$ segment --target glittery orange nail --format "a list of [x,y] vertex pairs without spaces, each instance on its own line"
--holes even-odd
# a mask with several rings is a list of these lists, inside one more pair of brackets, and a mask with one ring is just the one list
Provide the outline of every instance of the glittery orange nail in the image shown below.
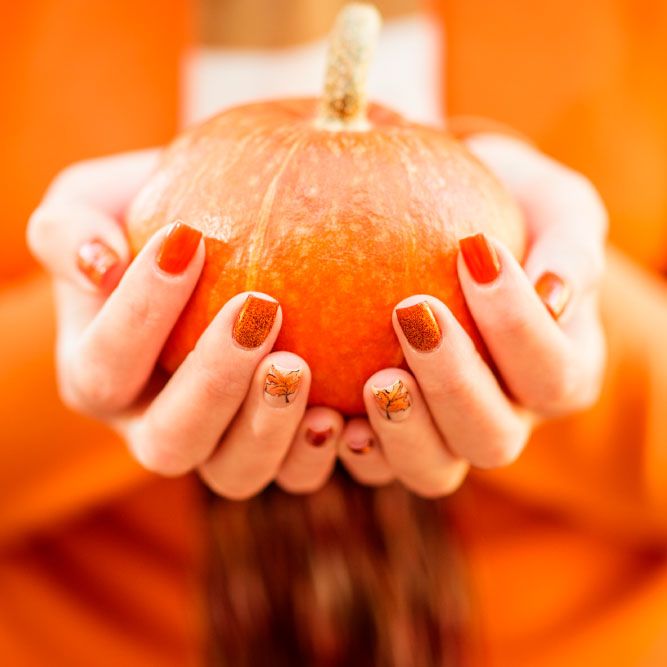
[[312,445],[316,447],[320,447],[324,445],[328,439],[332,436],[334,432],[332,428],[328,428],[324,430],[316,430],[308,428],[305,434],[306,440]]
[[368,453],[373,447],[374,443],[372,438],[368,438],[362,441],[354,442],[348,442],[347,445],[348,448],[353,454],[360,455]]
[[278,406],[285,406],[293,402],[300,385],[303,373],[301,368],[293,369],[286,368],[273,364],[270,368],[266,376],[264,389],[265,397],[271,404]]
[[571,287],[561,277],[552,272],[545,272],[538,280],[535,285],[535,289],[538,295],[553,318],[556,320],[561,316],[571,297]]
[[79,249],[77,255],[77,267],[88,279],[95,287],[100,287],[111,270],[119,264],[119,258],[115,251],[102,241],[97,238],[83,244]]
[[435,349],[439,345],[441,338],[441,331],[437,321],[428,303],[425,301],[414,305],[396,309],[397,320],[406,338],[411,346],[418,351],[423,352],[429,352]]
[[279,305],[277,302],[249,295],[241,308],[233,328],[233,338],[240,345],[248,349],[258,348],[267,338],[274,323]]
[[379,388],[375,386],[371,387],[375,400],[377,406],[381,413],[390,421],[401,421],[408,416],[411,406],[411,399],[408,390],[399,378],[392,384],[385,387]]

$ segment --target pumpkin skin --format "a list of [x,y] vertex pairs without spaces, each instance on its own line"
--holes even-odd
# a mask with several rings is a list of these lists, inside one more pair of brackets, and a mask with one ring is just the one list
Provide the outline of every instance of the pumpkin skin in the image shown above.
[[525,250],[525,228],[517,206],[494,177],[463,145],[443,131],[407,122],[401,116],[378,105],[368,106],[368,131],[331,131],[317,128],[318,101],[312,98],[257,103],[231,109],[187,130],[166,149],[154,175],[136,197],[127,214],[127,229],[133,251],[137,252],[157,229],[179,220],[204,232],[207,259],[199,283],[163,350],[160,364],[173,373],[223,304],[235,294],[248,290],[265,292],[280,301],[284,321],[274,349],[294,351],[307,361],[313,373],[309,404],[334,407],[348,416],[363,413],[362,387],[369,376],[382,368],[406,365],[391,322],[393,308],[401,299],[414,294],[431,294],[446,303],[488,359],[484,347],[464,300],[455,269],[459,239],[480,231],[505,243],[520,261]]

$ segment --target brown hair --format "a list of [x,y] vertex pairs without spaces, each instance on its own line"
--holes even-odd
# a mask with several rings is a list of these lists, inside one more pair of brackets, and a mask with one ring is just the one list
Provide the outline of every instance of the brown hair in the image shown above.
[[236,502],[210,497],[209,519],[211,543],[207,587],[210,616],[210,663],[219,667],[447,667],[463,665],[463,644],[466,604],[460,568],[444,501],[430,501],[414,496],[397,484],[375,490],[358,484],[338,469],[325,488],[309,496],[290,495],[273,486],[249,501]]

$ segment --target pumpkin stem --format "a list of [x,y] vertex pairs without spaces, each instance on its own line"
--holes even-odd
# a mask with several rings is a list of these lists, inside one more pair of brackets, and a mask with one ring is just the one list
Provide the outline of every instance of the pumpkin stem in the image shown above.
[[318,127],[332,131],[362,131],[369,128],[367,117],[366,83],[368,67],[374,51],[380,29],[381,19],[379,12],[373,5],[362,3],[352,3],[343,7],[337,18],[330,38],[325,79],[324,92],[317,120]]

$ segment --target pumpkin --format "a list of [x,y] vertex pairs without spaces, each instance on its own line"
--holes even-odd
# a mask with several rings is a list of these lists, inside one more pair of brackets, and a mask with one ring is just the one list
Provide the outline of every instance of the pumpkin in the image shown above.
[[484,354],[484,347],[462,295],[455,266],[460,238],[481,232],[504,242],[519,259],[525,250],[525,230],[518,208],[491,173],[459,142],[443,130],[412,123],[386,107],[365,101],[366,72],[380,24],[378,12],[370,5],[354,4],[344,7],[332,32],[323,99],[290,99],[259,102],[227,110],[187,130],[164,151],[158,168],[134,201],[127,215],[127,232],[136,253],[157,229],[179,220],[204,232],[206,260],[198,285],[162,351],[161,364],[169,371],[175,371],[224,302],[244,290],[264,292],[280,301],[284,321],[274,349],[292,351],[304,357],[313,372],[309,403],[330,406],[348,415],[363,413],[362,388],[367,378],[377,370],[406,364],[391,323],[392,311],[399,300],[414,294],[431,294],[447,304]]

